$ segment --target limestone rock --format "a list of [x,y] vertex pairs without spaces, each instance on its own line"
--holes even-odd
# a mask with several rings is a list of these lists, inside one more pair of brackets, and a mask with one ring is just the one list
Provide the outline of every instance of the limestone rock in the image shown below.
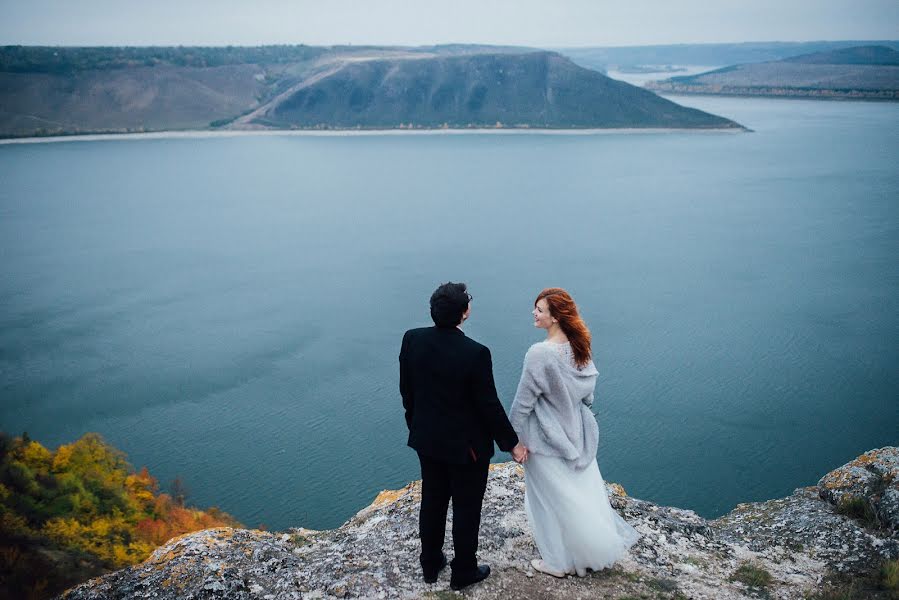
[[[480,561],[490,564],[494,573],[485,581],[456,594],[448,591],[449,569],[443,571],[436,584],[424,585],[416,558],[419,551],[417,521],[420,498],[420,481],[398,490],[381,492],[373,503],[336,530],[316,531],[300,528],[277,533],[225,528],[211,529],[178,537],[156,550],[146,562],[91,580],[61,595],[67,600],[136,599],[179,600],[217,598],[239,599],[384,598],[569,599],[631,596],[661,598],[730,599],[759,597],[799,599],[817,589],[830,573],[859,573],[886,559],[899,558],[899,542],[894,529],[872,527],[839,512],[823,491],[875,494],[878,487],[872,476],[885,477],[894,472],[897,448],[885,448],[867,454],[825,476],[819,488],[799,488],[789,497],[758,503],[742,504],[720,519],[707,520],[688,510],[662,506],[630,497],[616,484],[606,485],[612,505],[643,537],[614,567],[580,578],[556,579],[533,571],[528,562],[538,556],[523,508],[524,470],[513,462],[492,466],[484,502],[479,551]],[[771,583],[760,591],[733,578],[739,567],[748,563],[771,574]],[[890,486],[878,496],[880,509],[894,515],[897,498]],[[448,528],[447,553],[453,552]]]
[[899,531],[899,447],[885,447],[866,452],[854,460],[830,472],[820,479],[817,485],[820,497],[838,507],[854,501],[868,507],[877,518],[880,524],[895,531]]

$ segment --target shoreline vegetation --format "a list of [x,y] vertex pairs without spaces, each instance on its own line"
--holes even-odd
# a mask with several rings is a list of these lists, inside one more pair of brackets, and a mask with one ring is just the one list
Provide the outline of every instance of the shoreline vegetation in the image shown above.
[[177,536],[214,527],[243,527],[236,519],[215,507],[200,510],[187,504],[188,491],[180,477],[171,482],[169,493],[160,491],[159,482],[144,468],[136,470],[129,464],[124,453],[108,444],[96,433],[87,433],[75,442],[50,450],[25,434],[14,438],[0,431],[0,597],[19,598],[46,598],[88,579],[144,561],[157,548]]
[[666,82],[649,82],[646,88],[656,91],[665,96],[711,96],[726,97],[796,99],[828,101],[857,101],[891,103],[899,101],[899,92],[891,90],[848,90],[774,87],[732,87],[710,88],[700,86],[680,85]]
[[248,130],[176,130],[112,133],[114,132],[58,134],[43,136],[0,137],[0,145],[45,143],[147,139],[195,139],[212,138],[293,136],[326,137],[411,135],[566,135],[579,136],[684,133],[702,134],[715,133],[733,134],[753,132],[747,127],[672,128],[556,128],[502,127],[490,128],[411,128],[359,129],[355,128]]

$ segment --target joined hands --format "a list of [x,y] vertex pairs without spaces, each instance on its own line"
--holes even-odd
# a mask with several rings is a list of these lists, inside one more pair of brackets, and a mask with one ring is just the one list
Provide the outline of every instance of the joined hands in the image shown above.
[[511,451],[512,456],[514,461],[520,464],[523,464],[527,461],[529,452],[527,448],[523,444],[519,442]]

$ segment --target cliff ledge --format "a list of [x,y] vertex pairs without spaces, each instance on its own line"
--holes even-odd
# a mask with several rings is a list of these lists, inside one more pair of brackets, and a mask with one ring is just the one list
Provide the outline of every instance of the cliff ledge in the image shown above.
[[211,529],[173,538],[143,563],[89,581],[59,596],[67,600],[227,598],[231,599],[384,598],[572,599],[609,597],[726,599],[747,598],[809,598],[850,582],[856,597],[893,598],[897,591],[879,590],[875,579],[882,563],[899,558],[899,447],[886,447],[868,452],[822,477],[816,486],[797,489],[788,497],[758,503],[742,504],[723,517],[707,521],[691,511],[658,505],[627,496],[619,484],[607,484],[612,504],[643,536],[627,557],[606,571],[560,580],[532,571],[529,561],[538,556],[523,509],[524,477],[522,468],[513,463],[492,465],[483,511],[479,558],[494,569],[489,579],[458,594],[448,590],[449,571],[444,569],[436,585],[423,584],[418,566],[417,516],[420,497],[420,482],[379,494],[375,501],[337,529],[318,532],[301,528],[276,533],[228,528]]

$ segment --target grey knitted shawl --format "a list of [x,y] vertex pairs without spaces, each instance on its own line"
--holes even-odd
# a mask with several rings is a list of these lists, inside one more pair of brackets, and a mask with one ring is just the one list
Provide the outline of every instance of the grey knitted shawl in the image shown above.
[[511,423],[523,444],[533,453],[561,457],[578,471],[590,464],[596,456],[598,441],[598,426],[591,410],[595,385],[598,373],[592,361],[580,369],[575,366],[570,343],[559,344],[546,341],[533,344],[525,355],[523,371],[509,415]]

